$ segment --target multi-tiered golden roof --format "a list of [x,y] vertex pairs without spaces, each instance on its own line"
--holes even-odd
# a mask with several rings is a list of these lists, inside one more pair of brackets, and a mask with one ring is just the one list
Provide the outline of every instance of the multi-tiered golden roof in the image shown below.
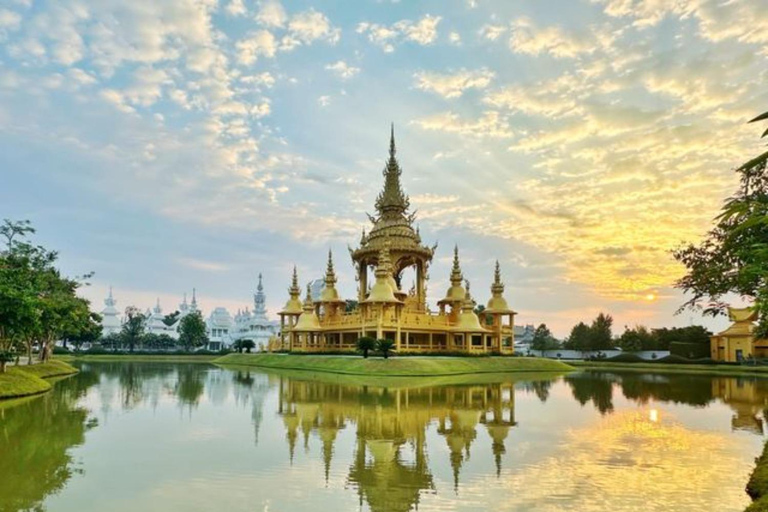
[[[375,201],[377,216],[368,216],[373,225],[368,233],[364,230],[358,248],[349,248],[359,286],[357,300],[344,301],[336,289],[337,280],[332,255],[329,251],[323,291],[314,301],[308,288],[304,304],[299,299],[300,292],[295,267],[292,284],[289,290],[290,298],[281,312],[281,347],[291,351],[353,351],[360,336],[394,339],[397,351],[440,352],[486,352],[509,353],[513,352],[513,328],[515,312],[507,305],[498,261],[487,309],[477,308],[461,270],[458,247],[455,247],[449,286],[444,298],[438,301],[438,312],[429,311],[426,299],[427,273],[437,245],[430,247],[423,245],[418,228],[414,228],[415,213],[409,213],[410,203],[400,184],[402,171],[397,160],[394,133],[392,129],[388,159],[384,171],[384,188]],[[415,284],[409,292],[402,291],[402,276],[405,269],[415,269]],[[376,281],[369,284],[370,269]]]

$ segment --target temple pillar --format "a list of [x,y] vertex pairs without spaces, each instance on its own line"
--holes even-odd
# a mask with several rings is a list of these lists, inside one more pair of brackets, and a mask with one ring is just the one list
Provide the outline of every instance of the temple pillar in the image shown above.
[[365,300],[367,291],[367,263],[362,260],[359,264],[359,298],[359,302],[363,302]]
[[424,283],[424,261],[419,260],[416,265],[416,269],[417,277],[416,281],[417,285],[417,296],[419,308],[420,309],[424,306],[425,302]]

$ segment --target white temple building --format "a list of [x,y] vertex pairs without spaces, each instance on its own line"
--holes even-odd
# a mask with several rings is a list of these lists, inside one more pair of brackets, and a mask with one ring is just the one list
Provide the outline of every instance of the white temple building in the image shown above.
[[242,339],[249,339],[253,341],[257,349],[262,347],[266,349],[271,338],[279,334],[279,321],[268,319],[266,307],[266,297],[264,292],[261,273],[259,273],[257,290],[253,297],[253,312],[247,308],[243,311],[238,311],[233,319],[225,308],[216,308],[209,316],[207,321],[210,342],[209,350],[217,350],[229,346],[236,341]]
[[[253,311],[246,309],[239,312],[233,317],[225,307],[215,307],[206,320],[209,342],[205,349],[217,351],[229,347],[238,339],[249,339],[254,342],[257,350],[262,347],[266,349],[271,338],[279,334],[279,321],[268,319],[266,307],[266,298],[263,287],[261,274],[260,273],[256,292],[253,296]],[[191,303],[187,303],[186,293],[178,308],[179,315],[171,325],[166,325],[164,313],[158,297],[154,308],[145,310],[146,319],[145,328],[147,333],[159,335],[164,334],[178,340],[179,335],[178,330],[182,318],[188,315],[199,311],[196,299],[196,290],[193,289]],[[105,308],[101,311],[102,319],[103,336],[120,332],[122,328],[122,316],[115,306],[118,302],[114,299],[111,286],[109,296],[104,300]]]

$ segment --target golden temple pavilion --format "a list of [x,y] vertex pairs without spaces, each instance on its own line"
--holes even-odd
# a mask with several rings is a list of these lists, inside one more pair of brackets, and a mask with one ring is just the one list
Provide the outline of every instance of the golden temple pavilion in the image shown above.
[[[364,229],[358,247],[349,249],[358,284],[358,297],[352,302],[341,298],[336,288],[337,280],[332,255],[329,251],[323,290],[314,301],[308,284],[303,303],[295,267],[287,303],[279,314],[281,321],[280,348],[299,352],[354,351],[359,338],[364,336],[394,340],[397,352],[418,352],[513,353],[513,329],[515,312],[507,305],[498,261],[495,270],[490,299],[484,309],[477,308],[461,270],[458,247],[454,248],[453,263],[445,296],[437,302],[438,311],[429,310],[426,302],[428,270],[437,246],[428,247],[422,243],[418,228],[414,228],[415,214],[410,212],[409,198],[403,191],[400,180],[402,171],[397,160],[394,133],[392,129],[388,159],[383,173],[385,185],[375,201],[376,216],[368,215],[372,225],[367,235]],[[409,292],[403,291],[402,278],[405,269],[415,270],[415,283]],[[374,279],[369,282],[371,270]]]

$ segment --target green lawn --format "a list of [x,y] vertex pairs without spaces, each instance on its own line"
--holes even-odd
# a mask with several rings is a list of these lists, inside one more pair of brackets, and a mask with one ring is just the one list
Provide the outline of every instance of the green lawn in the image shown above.
[[585,361],[570,361],[567,363],[580,369],[605,370],[613,370],[662,373],[680,373],[722,375],[751,375],[768,377],[768,366],[727,365],[721,364],[672,364],[648,362],[644,363],[632,363]]
[[64,361],[118,362],[156,362],[177,363],[200,362],[212,362],[221,356],[215,355],[175,354],[159,354],[153,355],[141,354],[143,355],[126,353],[127,354],[87,354],[77,355],[73,354],[57,355],[53,357],[57,360]]
[[214,363],[225,365],[250,366],[279,369],[303,370],[351,375],[406,377],[459,375],[489,373],[534,372],[568,372],[574,369],[559,361],[538,358],[504,357],[463,358],[457,357],[395,357],[387,360],[380,358],[372,358],[313,355],[239,354],[231,354],[215,359]]
[[51,389],[51,384],[45,380],[47,378],[77,373],[78,370],[64,362],[60,361],[51,361],[46,363],[40,363],[27,366],[8,366],[6,373],[0,373],[0,399],[14,398],[37,394],[47,391]]

